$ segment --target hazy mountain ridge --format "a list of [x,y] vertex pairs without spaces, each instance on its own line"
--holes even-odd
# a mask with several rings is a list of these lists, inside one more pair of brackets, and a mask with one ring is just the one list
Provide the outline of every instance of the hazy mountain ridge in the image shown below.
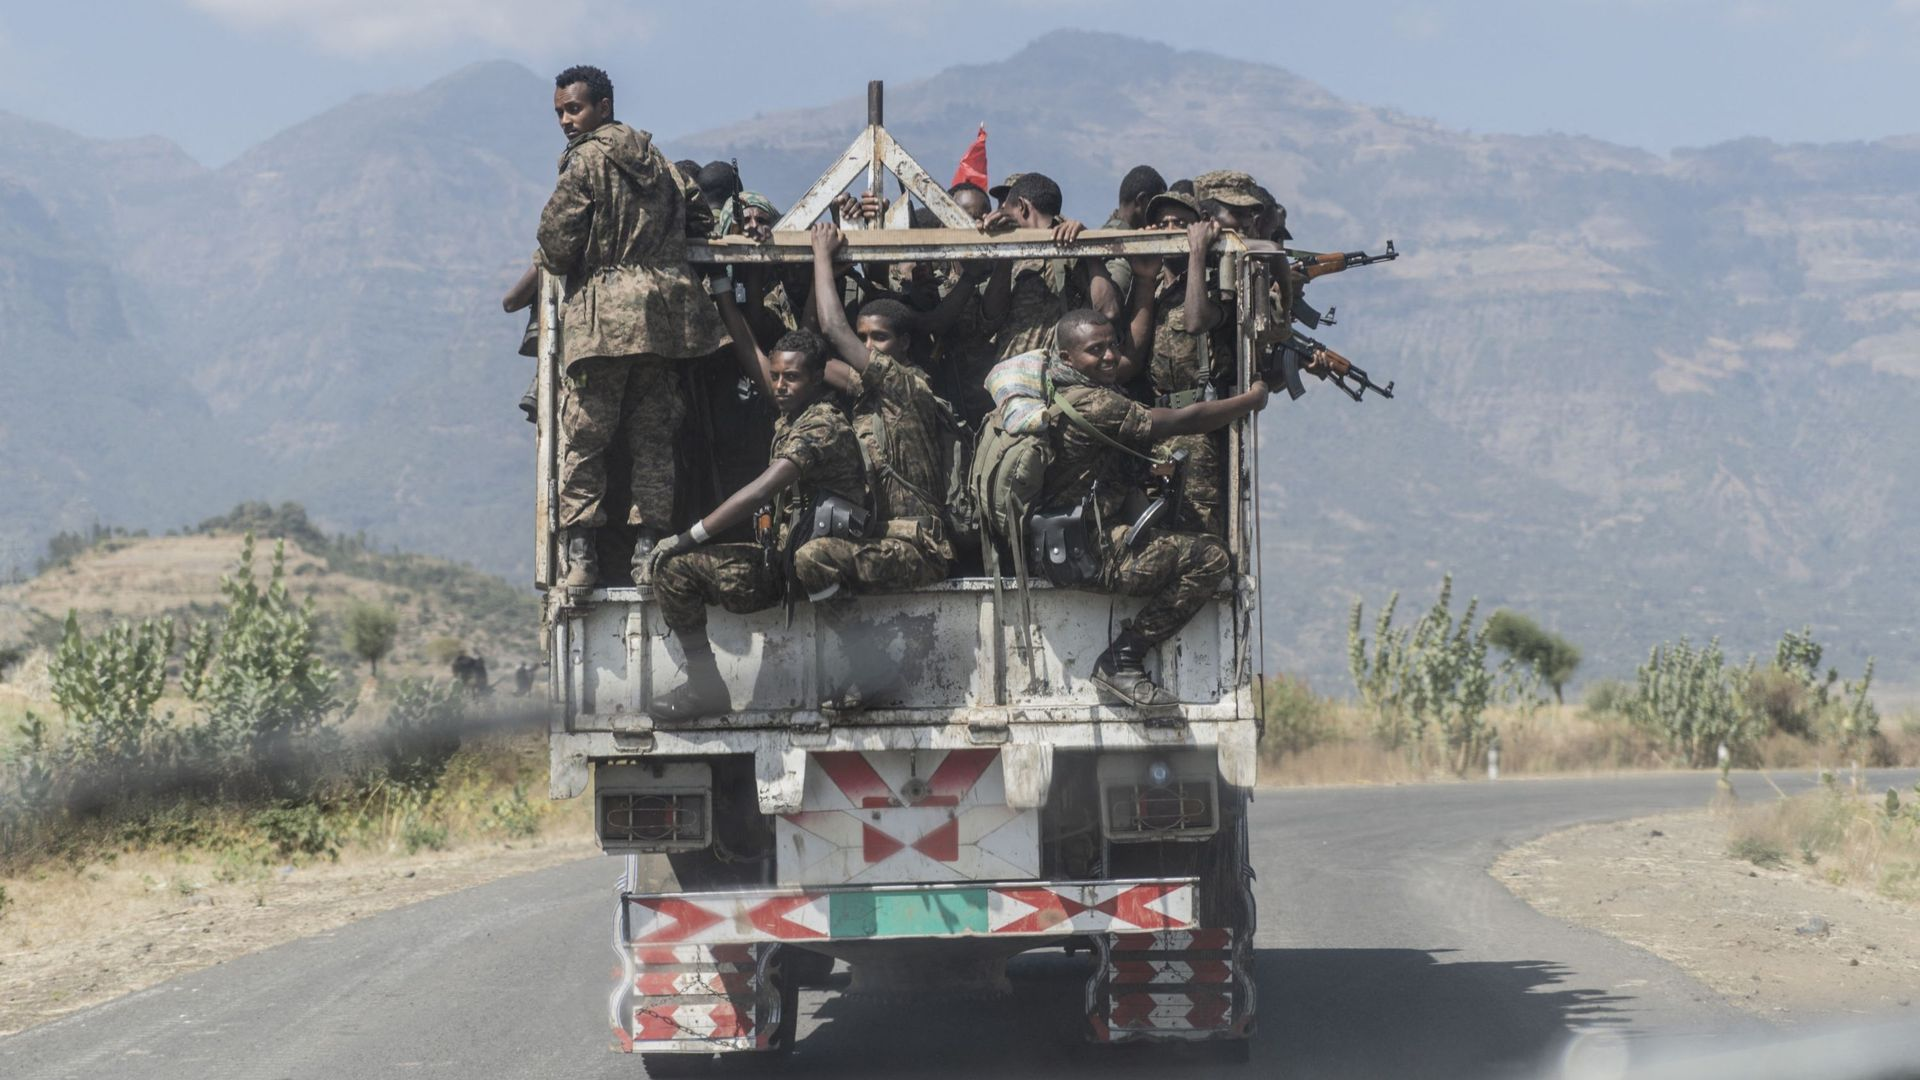
[[[1920,523],[1920,445],[1902,437],[1920,394],[1920,138],[1806,147],[1751,139],[1663,157],[1578,136],[1466,135],[1409,115],[1350,103],[1278,69],[1105,35],[1049,35],[1003,63],[960,67],[888,89],[887,127],[941,179],[984,119],[994,174],[1039,167],[1062,182],[1072,215],[1103,221],[1120,174],[1147,160],[1171,177],[1229,165],[1249,169],[1284,199],[1302,247],[1352,248],[1395,237],[1407,258],[1315,284],[1311,297],[1343,318],[1321,336],[1400,389],[1397,400],[1355,406],[1323,387],[1264,419],[1270,646],[1283,668],[1335,679],[1343,663],[1346,604],[1404,586],[1421,603],[1448,568],[1463,591],[1528,609],[1588,646],[1595,672],[1623,669],[1661,636],[1725,634],[1743,651],[1810,620],[1848,661],[1873,650],[1892,680],[1912,681],[1908,532]],[[26,406],[0,406],[0,471],[34,480],[0,530],[48,532],[101,519],[163,527],[213,512],[237,495],[303,499],[328,525],[524,572],[530,437],[511,407],[527,369],[512,357],[518,325],[493,305],[524,261],[561,141],[545,108],[548,81],[511,64],[481,64],[413,93],[360,97],[276,136],[219,170],[200,169],[160,139],[101,144],[0,115],[0,272],[8,282],[65,274],[57,295],[87,326],[62,340],[48,300],[0,325],[0,355],[33,349],[151,383],[112,409],[50,374]],[[737,157],[749,184],[785,205],[849,143],[865,116],[853,96],[828,106],[763,115],[722,130],[663,140],[670,157]],[[160,418],[184,415],[198,446],[141,460]],[[671,122],[643,106],[621,117],[659,132]]]

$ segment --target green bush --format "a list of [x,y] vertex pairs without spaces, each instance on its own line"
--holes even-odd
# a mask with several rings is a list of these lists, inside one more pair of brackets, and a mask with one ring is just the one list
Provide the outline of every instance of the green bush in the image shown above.
[[201,642],[189,641],[190,662],[183,665],[183,686],[191,669],[192,697],[206,709],[202,740],[218,753],[245,756],[257,763],[285,759],[291,740],[317,731],[346,710],[337,692],[338,674],[318,655],[312,599],[296,604],[285,585],[285,543],[277,544],[268,579],[264,586],[255,580],[253,566],[254,539],[247,535],[235,571],[221,580],[226,609],[222,629]]
[[384,780],[416,793],[429,790],[438,782],[461,743],[461,731],[465,717],[465,698],[457,685],[407,679],[395,686],[385,726],[375,741],[379,764]]
[[398,619],[393,610],[361,601],[354,601],[345,613],[343,632],[343,644],[350,653],[369,664],[371,676],[378,679],[377,665],[392,649],[397,635]]
[[78,759],[98,763],[128,763],[151,756],[164,732],[164,719],[155,715],[154,707],[164,690],[167,665],[175,631],[171,620],[149,620],[136,624],[122,621],[93,637],[81,632],[76,614],[69,611],[62,640],[48,664],[53,697],[66,715],[70,733],[69,749]]
[[1588,686],[1583,697],[1582,706],[1589,712],[1596,715],[1623,715],[1627,713],[1633,694],[1633,688],[1622,680],[1608,678],[1597,680]]
[[313,803],[286,802],[258,812],[250,818],[250,824],[261,833],[280,859],[289,859],[298,856],[322,856],[337,862],[341,838],[321,808]]
[[1684,637],[1677,643],[1662,644],[1651,651],[1648,662],[1638,669],[1636,691],[1628,712],[1633,721],[1664,737],[1670,746],[1690,764],[1700,768],[1714,764],[1722,742],[1737,756],[1748,750],[1754,733],[1740,705],[1734,681],[1735,671],[1728,668],[1717,638],[1697,649]]
[[1291,753],[1309,748],[1327,737],[1331,727],[1332,702],[1314,692],[1304,679],[1284,677],[1262,680],[1261,688],[1264,726],[1261,736],[1264,750],[1270,754]]
[[1349,665],[1362,702],[1374,713],[1376,738],[1389,747],[1407,747],[1417,761],[1432,730],[1442,740],[1450,767],[1461,774],[1479,760],[1498,735],[1485,721],[1486,710],[1496,701],[1513,701],[1527,708],[1539,703],[1531,669],[1521,670],[1511,658],[1492,670],[1487,667],[1488,626],[1476,624],[1477,600],[1471,600],[1456,621],[1451,611],[1451,575],[1445,575],[1435,604],[1411,627],[1392,626],[1399,593],[1392,595],[1376,620],[1371,641],[1361,634],[1363,607],[1356,601],[1349,619]]
[[450,835],[446,825],[431,821],[423,817],[415,816],[406,823],[402,831],[401,840],[408,854],[417,854],[420,850],[443,851],[450,846]]
[[528,798],[524,784],[516,783],[509,796],[494,801],[489,810],[485,824],[487,829],[511,839],[523,839],[532,837],[538,833],[540,826],[540,811]]

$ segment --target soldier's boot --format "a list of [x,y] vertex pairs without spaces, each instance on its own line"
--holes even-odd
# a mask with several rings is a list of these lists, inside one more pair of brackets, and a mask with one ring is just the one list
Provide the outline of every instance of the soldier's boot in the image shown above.
[[642,526],[637,531],[630,566],[633,581],[636,586],[645,586],[650,584],[653,561],[653,554],[656,546],[662,538],[662,534],[657,530]]
[[703,649],[696,647],[687,649],[687,678],[680,686],[656,696],[649,704],[648,712],[656,721],[666,723],[693,721],[730,711],[730,698],[709,645]]
[[537,374],[519,400],[518,406],[525,415],[525,419],[530,423],[538,423],[538,406],[537,389],[538,381]]
[[563,531],[563,548],[565,559],[565,572],[562,582],[562,586],[573,589],[589,589],[598,585],[600,579],[596,540],[593,529],[586,526],[574,526]]
[[1144,667],[1144,658],[1149,645],[1130,628],[1125,628],[1097,659],[1092,679],[1097,686],[1136,708],[1159,708],[1178,705],[1178,698],[1155,683]]

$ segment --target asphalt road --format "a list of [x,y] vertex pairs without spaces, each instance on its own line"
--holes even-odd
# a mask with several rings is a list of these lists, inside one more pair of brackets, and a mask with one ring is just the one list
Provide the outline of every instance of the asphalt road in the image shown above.
[[[1566,825],[1704,805],[1713,793],[1712,776],[1686,775],[1262,792],[1253,808],[1258,872],[1260,1016],[1248,1077],[1478,1077],[1553,1073],[1576,1031],[1613,1031],[1641,1048],[1673,1036],[1713,1047],[1766,1038],[1769,1033],[1669,964],[1609,938],[1537,915],[1484,872],[1501,849]],[[183,977],[0,1041],[0,1078],[76,1078],[540,1077],[639,1077],[640,1061],[607,1051],[606,996],[612,981],[612,859],[593,859],[444,896]],[[825,991],[803,994],[801,1041],[780,1072],[852,1078],[897,1076],[1220,1075],[1231,1068],[1201,1055],[1156,1048],[1079,1048],[1083,963],[1052,951],[1018,960],[1011,999],[925,1002],[863,999]],[[1912,771],[1874,774],[1875,786],[1913,783]],[[1735,782],[1751,798],[1769,790],[1751,774]],[[1812,786],[1811,776],[1775,777],[1790,790]]]

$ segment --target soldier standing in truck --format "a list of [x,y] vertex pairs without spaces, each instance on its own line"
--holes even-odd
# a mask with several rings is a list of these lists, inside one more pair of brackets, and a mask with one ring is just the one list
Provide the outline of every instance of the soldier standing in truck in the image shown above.
[[1092,430],[1073,422],[1052,425],[1053,455],[1043,483],[1042,506],[1063,509],[1092,500],[1108,529],[1094,541],[1101,546],[1101,587],[1118,594],[1151,598],[1097,659],[1092,679],[1099,687],[1131,706],[1149,708],[1178,704],[1176,697],[1153,681],[1143,665],[1148,650],[1176,633],[1214,594],[1232,566],[1227,547],[1217,536],[1167,529],[1151,528],[1129,547],[1122,509],[1130,484],[1131,453],[1145,456],[1161,439],[1216,431],[1267,405],[1266,383],[1255,380],[1246,392],[1227,399],[1197,402],[1180,408],[1148,408],[1123,395],[1115,386],[1125,361],[1112,320],[1092,309],[1079,309],[1062,317],[1056,331],[1059,349],[1046,372],[1062,398]]
[[726,343],[726,334],[687,263],[687,237],[704,235],[711,225],[705,206],[644,132],[614,120],[613,88],[604,71],[575,66],[557,76],[554,109],[568,141],[556,189],[540,216],[538,265],[565,279],[560,391],[561,446],[558,507],[566,564],[563,583],[573,589],[600,583],[595,531],[605,525],[606,460],[616,432],[624,427],[632,476],[629,521],[638,531],[632,562],[637,581],[644,577],[654,543],[671,531],[674,508],[677,434],[688,407],[682,362],[710,354]]

